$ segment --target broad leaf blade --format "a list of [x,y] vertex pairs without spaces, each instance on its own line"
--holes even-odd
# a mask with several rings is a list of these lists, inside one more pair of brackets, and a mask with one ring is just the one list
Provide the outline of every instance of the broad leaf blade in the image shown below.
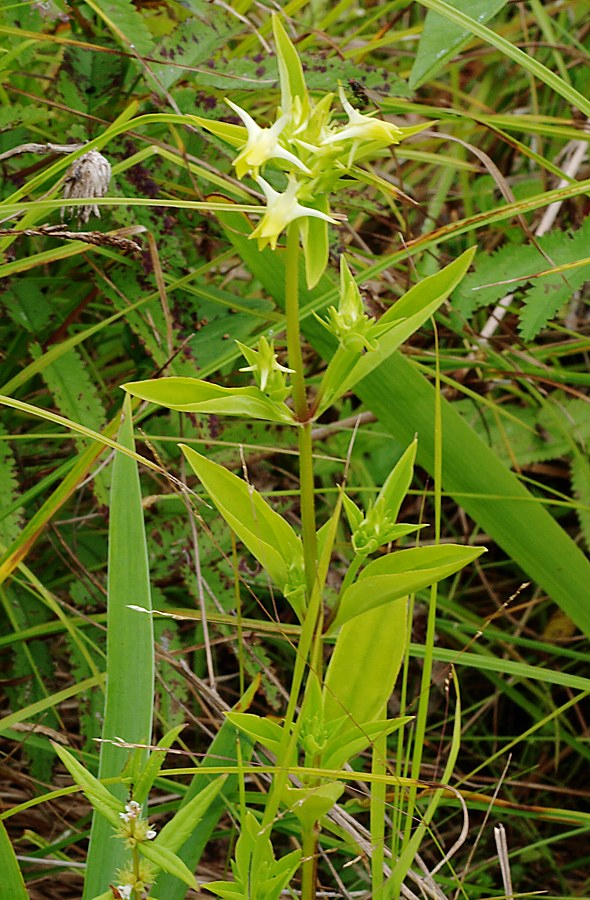
[[445,544],[437,546],[414,548],[393,553],[372,562],[365,568],[355,583],[348,588],[341,597],[339,608],[332,625],[332,629],[357,617],[362,614],[434,584],[455,573],[475,559],[484,552],[484,548]]
[[369,722],[381,713],[394,688],[406,646],[407,628],[406,597],[369,611],[345,624],[339,633],[327,670],[324,685],[324,715],[326,721],[336,719],[348,713],[353,721],[359,723]]

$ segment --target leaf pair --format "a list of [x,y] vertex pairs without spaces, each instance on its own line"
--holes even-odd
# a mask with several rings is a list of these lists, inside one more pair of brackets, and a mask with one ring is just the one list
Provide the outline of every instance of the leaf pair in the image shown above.
[[[157,869],[175,876],[191,888],[198,889],[195,877],[176,853],[198,824],[225,783],[225,776],[221,776],[209,785],[189,803],[180,810],[176,814],[161,830],[153,840],[142,841],[136,844],[138,851]],[[119,829],[125,806],[66,749],[58,744],[52,742],[55,751],[91,804],[115,829]],[[164,754],[154,751],[144,771],[144,789],[141,794],[147,794],[164,758]],[[156,763],[152,759],[157,753]],[[112,896],[110,891],[104,897]]]
[[266,830],[262,830],[256,818],[251,812],[247,812],[241,823],[241,833],[236,845],[235,858],[231,863],[235,880],[211,882],[206,885],[207,890],[226,900],[278,900],[284,890],[290,882],[299,866],[302,854],[300,850],[295,850],[276,861],[271,842]]

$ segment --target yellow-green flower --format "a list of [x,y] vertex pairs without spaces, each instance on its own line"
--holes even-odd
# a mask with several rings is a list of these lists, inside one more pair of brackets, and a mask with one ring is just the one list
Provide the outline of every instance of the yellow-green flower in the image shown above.
[[274,351],[274,343],[267,340],[265,336],[261,336],[258,341],[257,349],[250,348],[239,341],[235,341],[250,365],[240,368],[241,372],[253,372],[261,391],[265,392],[274,399],[282,400],[288,395],[289,390],[285,385],[283,373],[292,373],[293,370],[280,364]]
[[297,195],[300,185],[296,179],[289,177],[287,190],[282,193],[276,191],[259,175],[256,180],[264,192],[267,202],[266,212],[261,220],[249,237],[251,239],[257,239],[259,249],[263,249],[268,243],[274,251],[279,236],[286,227],[293,221],[302,217],[314,217],[322,219],[333,224],[337,224],[336,220],[321,211],[311,208],[302,206],[297,199]]
[[245,145],[233,163],[238,178],[242,178],[250,172],[256,177],[261,167],[270,159],[283,159],[305,173],[311,175],[310,170],[292,153],[279,144],[280,134],[290,119],[290,115],[283,115],[269,128],[260,128],[248,113],[230,100],[226,98],[228,104],[242,120],[246,128],[248,137]]
[[362,141],[374,141],[389,145],[393,143],[399,143],[404,135],[404,131],[396,125],[368,115],[363,115],[350,104],[345,95],[341,85],[339,85],[339,94],[342,105],[348,117],[348,124],[338,131],[322,138],[322,144],[339,143],[351,140],[355,142]]

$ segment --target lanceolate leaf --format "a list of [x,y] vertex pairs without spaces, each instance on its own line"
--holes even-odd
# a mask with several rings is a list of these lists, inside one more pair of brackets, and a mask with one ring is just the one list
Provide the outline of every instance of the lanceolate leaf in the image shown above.
[[303,559],[300,539],[286,521],[267,504],[260,494],[243,480],[185,445],[180,445],[188,462],[228,524],[265,569],[274,583],[282,590],[289,583],[293,572],[302,571]]
[[451,544],[444,544],[437,546],[415,548],[395,552],[369,563],[359,576],[356,582],[345,591],[341,598],[338,611],[332,624],[332,629],[368,611],[431,585],[455,573],[478,557],[484,552],[484,548],[463,546]]
[[142,842],[137,845],[140,854],[146,857],[147,859],[165,872],[174,876],[182,881],[191,888],[198,889],[198,886],[195,877],[182,860],[166,846],[158,846],[153,842]]
[[123,386],[129,393],[142,399],[168,407],[179,411],[238,416],[242,416],[287,424],[295,424],[292,413],[286,405],[271,400],[257,387],[227,388],[196,379],[185,377],[170,377],[152,380],[128,383]]
[[[379,326],[400,321],[378,340],[378,348],[361,356],[353,354],[357,361],[343,372],[339,371],[336,377],[332,377],[331,367],[333,363],[329,364],[322,383],[323,389],[318,415],[332,404],[334,400],[353,388],[356,384],[387,360],[390,355],[436,312],[440,306],[465,275],[474,257],[475,248],[471,248],[439,272],[420,281],[413,287],[380,318]],[[340,354],[335,354],[334,360],[337,365]]]

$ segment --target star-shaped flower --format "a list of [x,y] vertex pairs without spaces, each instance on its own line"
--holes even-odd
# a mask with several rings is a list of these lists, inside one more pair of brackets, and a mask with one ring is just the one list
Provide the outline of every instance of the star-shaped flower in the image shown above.
[[356,141],[376,141],[387,145],[400,142],[404,134],[403,130],[396,125],[368,115],[363,115],[350,104],[345,95],[341,85],[339,85],[339,96],[343,107],[348,117],[348,125],[336,132],[323,138],[322,144],[339,143],[349,140]]
[[226,98],[228,104],[242,120],[246,128],[248,137],[245,145],[233,163],[238,178],[242,178],[250,171],[254,177],[258,176],[260,168],[270,159],[283,159],[310,176],[311,172],[294,154],[283,147],[279,142],[280,134],[290,119],[290,115],[283,115],[269,128],[261,128],[248,113],[230,100]]
[[263,249],[268,243],[274,251],[279,235],[292,221],[302,217],[314,217],[322,219],[332,224],[337,224],[336,220],[321,211],[311,208],[302,206],[297,200],[297,193],[301,185],[293,178],[288,178],[288,187],[284,193],[280,193],[274,190],[262,177],[258,176],[256,180],[264,192],[267,202],[266,212],[261,220],[249,237],[257,239],[259,249]]
[[[242,353],[251,365],[240,368],[240,372],[253,372],[261,390],[276,399],[283,399],[290,392],[285,387],[283,373],[292,373],[293,370],[280,364],[274,351],[274,343],[267,340],[265,336],[260,336],[256,350],[236,341]],[[282,395],[277,398],[277,394]]]

